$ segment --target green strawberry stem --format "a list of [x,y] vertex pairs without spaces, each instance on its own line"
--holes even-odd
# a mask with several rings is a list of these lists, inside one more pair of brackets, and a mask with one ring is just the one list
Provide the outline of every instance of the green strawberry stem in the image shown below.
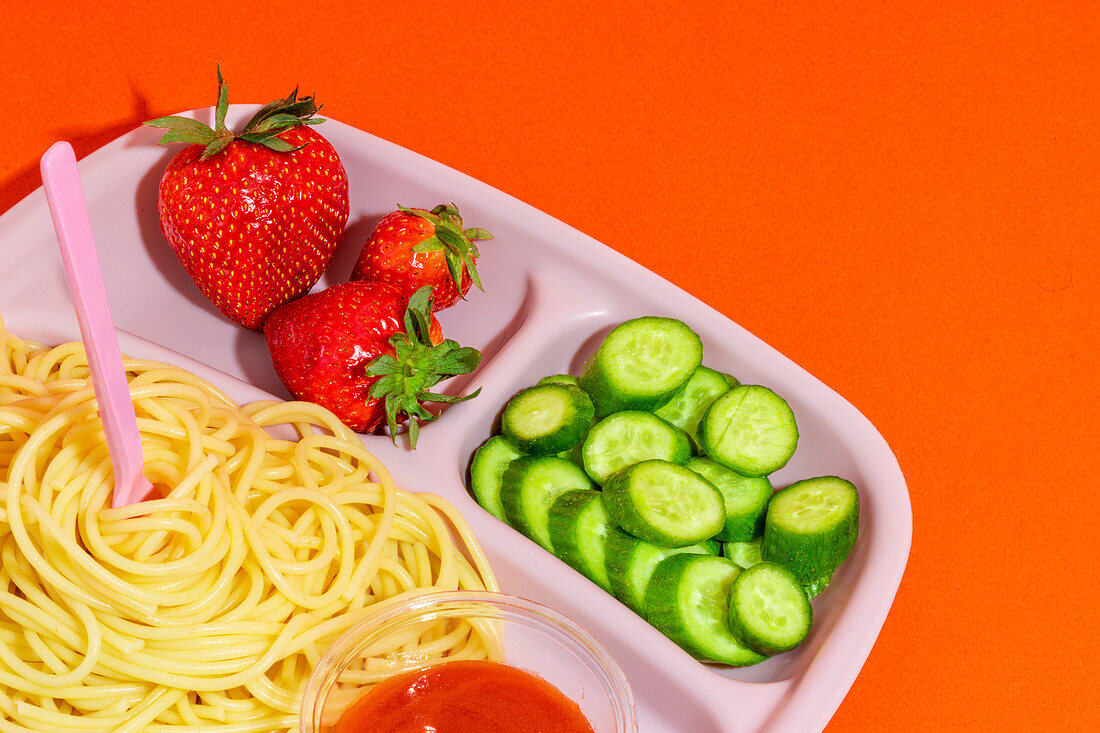
[[471,282],[484,292],[474,260],[479,254],[474,241],[493,239],[493,235],[484,229],[475,227],[463,229],[463,221],[455,204],[441,204],[429,210],[399,206],[401,211],[423,218],[433,225],[435,233],[412,248],[414,252],[444,251],[446,261],[451,278],[461,294],[463,277],[464,272],[469,274]]
[[279,152],[291,152],[305,146],[295,146],[278,137],[279,133],[298,125],[314,125],[326,121],[315,116],[320,109],[315,103],[313,95],[297,98],[297,88],[286,97],[269,103],[256,112],[240,134],[230,131],[225,123],[228,106],[228,86],[224,81],[219,65],[217,70],[218,80],[218,100],[215,109],[215,124],[213,128],[196,120],[179,116],[167,116],[148,121],[142,124],[168,130],[157,143],[162,145],[175,143],[198,144],[205,146],[201,159],[205,160],[221,151],[234,140],[239,139],[255,144],[259,144]]
[[457,397],[432,392],[428,390],[447,377],[469,373],[476,369],[480,361],[480,352],[471,347],[463,347],[448,339],[437,345],[432,345],[429,334],[432,303],[431,286],[423,286],[411,296],[404,315],[405,333],[395,333],[388,341],[396,353],[377,357],[367,365],[366,374],[380,378],[370,386],[369,396],[383,399],[384,410],[392,441],[396,444],[399,416],[408,417],[408,430],[412,449],[416,447],[420,424],[434,421],[437,416],[425,409],[422,403],[428,402],[453,404],[473,398],[480,392],[480,388],[469,395]]

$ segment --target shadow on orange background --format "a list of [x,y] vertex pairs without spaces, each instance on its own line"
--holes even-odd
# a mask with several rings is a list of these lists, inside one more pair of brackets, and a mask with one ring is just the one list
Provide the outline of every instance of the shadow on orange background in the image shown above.
[[[169,111],[154,111],[150,109],[147,95],[131,85],[132,94],[129,114],[124,119],[101,126],[63,126],[49,129],[49,136],[56,141],[68,141],[72,146],[78,160],[119,137],[133,130],[147,120],[173,113]],[[5,212],[39,187],[42,182],[38,164],[35,160],[22,166],[0,183],[0,213]],[[44,148],[38,155],[46,153]]]

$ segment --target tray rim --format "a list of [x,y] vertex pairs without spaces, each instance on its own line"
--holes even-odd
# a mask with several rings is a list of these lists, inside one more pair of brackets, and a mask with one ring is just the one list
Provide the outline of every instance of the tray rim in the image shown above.
[[[523,225],[552,231],[593,248],[592,255],[628,270],[630,276],[675,293],[679,308],[701,309],[708,322],[720,321],[723,327],[736,329],[740,336],[757,343],[835,402],[863,434],[863,439],[877,447],[875,454],[880,464],[876,467],[890,478],[899,503],[892,506],[897,521],[904,523],[904,536],[896,537],[890,564],[884,571],[890,579],[887,588],[880,588],[877,603],[868,616],[875,629],[857,654],[841,657],[817,654],[813,662],[795,677],[771,682],[746,682],[711,673],[709,687],[709,698],[729,693],[727,681],[756,686],[761,699],[771,699],[776,705],[761,728],[774,731],[823,729],[843,700],[870,653],[896,595],[912,546],[912,506],[901,468],[883,436],[858,409],[803,368],[707,304],[619,252],[543,212],[480,181],[436,161],[329,117],[325,129],[339,129],[338,135],[360,136],[365,148],[385,154],[388,164],[399,163],[407,175],[410,169],[431,174],[435,182],[446,178],[446,184],[476,189],[480,196],[495,199],[494,207],[504,216],[521,220]],[[94,175],[103,166],[108,166],[116,154],[134,141],[135,136],[145,137],[159,133],[138,127],[87,155],[79,163],[83,176]],[[25,225],[45,203],[40,187],[0,215],[0,242],[10,229]],[[128,334],[216,371],[220,370],[139,334]],[[257,105],[232,104],[230,119],[252,112]],[[212,107],[183,111],[184,116],[210,119]],[[824,693],[805,684],[823,678],[833,680]],[[880,560],[878,555],[868,557],[868,562]]]

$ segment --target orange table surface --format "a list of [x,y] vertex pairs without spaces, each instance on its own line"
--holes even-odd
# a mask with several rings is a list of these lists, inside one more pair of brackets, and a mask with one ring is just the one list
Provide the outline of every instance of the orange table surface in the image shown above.
[[772,345],[851,401],[886,436],[906,475],[914,511],[914,539],[907,571],[881,635],[827,731],[1002,730],[1100,730],[1100,707],[1095,700],[1100,539],[1097,527],[1100,391],[1096,375],[1100,217],[1100,9],[1087,2],[773,2],[435,3],[260,4],[16,2],[4,9],[3,87],[7,102],[0,118],[0,213],[39,186],[38,157],[57,139],[68,139],[81,157],[149,118],[214,103],[216,62],[220,62],[237,102],[265,102],[298,86],[317,95],[331,116],[470,174],[595,237],[692,293]]

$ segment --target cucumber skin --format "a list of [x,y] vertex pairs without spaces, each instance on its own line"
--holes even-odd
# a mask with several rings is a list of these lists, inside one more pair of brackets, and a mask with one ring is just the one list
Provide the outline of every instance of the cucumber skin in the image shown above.
[[[582,527],[581,522],[588,513],[596,512],[598,522],[600,513],[604,519],[603,523],[609,531],[616,528],[606,513],[600,492],[592,489],[571,490],[557,497],[549,509],[548,525],[552,551],[558,557],[607,592],[611,593],[611,586],[606,567],[605,557],[593,558],[599,565],[593,564],[580,547]],[[606,549],[606,538],[602,544]]]
[[609,532],[605,542],[605,561],[610,581],[612,595],[629,608],[639,615],[644,616],[644,602],[640,604],[636,602],[629,588],[627,577],[629,559],[636,545],[643,541],[616,526]]
[[579,386],[579,378],[573,375],[564,373],[545,376],[538,381],[535,386],[540,386],[546,384],[564,384],[568,385]]
[[[746,647],[738,641],[730,630],[727,641],[731,654],[716,659],[690,632],[689,626],[681,611],[681,598],[683,578],[692,563],[703,561],[727,563],[734,580],[741,570],[728,559],[706,555],[694,555],[681,553],[662,560],[655,570],[647,588],[645,604],[645,617],[651,625],[698,660],[717,662],[737,666],[748,666],[764,661],[767,657]],[[725,602],[728,608],[728,594]]]
[[[797,576],[787,568],[773,563],[763,562],[742,571],[735,579],[731,587],[728,619],[728,623],[732,633],[744,646],[757,652],[769,656],[790,651],[802,643],[808,635],[812,625],[813,608]],[[737,600],[743,587],[754,580],[755,575],[761,573],[777,573],[788,579],[797,595],[795,601],[797,608],[790,609],[804,619],[802,634],[784,644],[778,644],[774,638],[761,635],[752,628],[751,620],[746,618],[739,612]]]
[[[854,485],[845,479],[835,476],[825,476],[806,479],[796,482],[780,490],[769,504],[761,552],[763,560],[781,565],[792,571],[799,578],[810,599],[817,596],[829,584],[836,569],[847,559],[857,539],[859,515],[859,495]],[[821,532],[809,534],[795,532],[782,527],[774,517],[777,512],[775,498],[793,489],[822,480],[837,480],[847,485],[854,494],[854,511],[841,521]]]
[[[630,409],[652,411],[664,404],[680,389],[686,384],[695,368],[701,365],[702,351],[702,340],[688,325],[676,319],[657,316],[644,316],[620,323],[606,336],[594,355],[584,363],[579,379],[579,384],[591,397],[596,409],[596,417],[602,417],[615,412]],[[629,324],[635,324],[643,321],[664,322],[677,322],[694,336],[698,358],[694,360],[693,368],[688,370],[681,381],[665,390],[651,395],[634,395],[626,394],[617,389],[608,377],[603,358],[606,354],[604,347],[616,332]]]
[[[706,410],[715,399],[735,386],[730,383],[731,377],[701,365],[690,376],[687,383],[671,397],[669,401],[654,410],[654,414],[684,431],[688,436],[696,452],[702,451],[697,439],[698,427]],[[692,399],[689,394],[694,385],[697,391],[702,392],[702,399]]]
[[[572,449],[585,434],[592,422],[595,411],[592,401],[588,394],[577,386],[557,382],[553,382],[526,388],[512,398],[505,407],[501,417],[502,432],[510,441],[522,451],[531,455],[552,455]],[[518,400],[530,391],[552,387],[566,390],[570,397],[570,407],[572,414],[563,428],[548,434],[534,438],[526,438],[516,435],[511,429],[514,412],[520,410]]]
[[750,482],[763,482],[754,487],[759,491],[762,499],[756,507],[744,513],[736,515],[730,515],[730,504],[726,502],[727,512],[725,524],[721,531],[715,535],[715,539],[725,542],[747,542],[763,535],[767,507],[772,494],[772,486],[768,477],[744,477],[726,466],[704,456],[698,456],[688,460],[684,465],[716,486],[726,499],[727,493],[718,479],[725,473],[732,474],[727,480]]
[[[657,462],[668,464],[671,470],[689,470],[679,465],[658,459],[652,459],[634,464],[610,477],[603,487],[603,496],[608,512],[617,525],[627,532],[655,544],[670,547],[682,547],[692,545],[711,538],[720,530],[724,521],[724,508],[712,527],[700,536],[683,537],[675,540],[670,540],[642,519],[634,507],[634,503],[631,499],[630,476],[637,467],[649,463]],[[722,498],[719,490],[702,477],[690,472],[710,488],[721,506]]]
[[[680,548],[668,548],[643,540],[628,533],[617,527],[613,527],[608,533],[605,543],[606,566],[610,582],[610,592],[621,602],[640,616],[645,617],[645,591],[654,569],[663,557],[658,559],[647,572],[638,567],[639,560],[638,553],[649,550],[655,553],[662,553],[667,557],[677,553],[718,555],[716,545],[709,541]],[[645,574],[645,583],[639,583],[642,579],[639,574]]]
[[[731,389],[714,400],[699,424],[696,437],[706,456],[746,476],[753,477],[763,477],[780,469],[787,464],[797,448],[799,437],[799,433],[794,414],[786,400],[769,388],[759,385],[742,385]],[[722,426],[717,416],[726,401],[732,401],[752,390],[765,390],[775,396],[785,409],[793,436],[793,440],[785,457],[762,464],[757,461],[750,461],[743,457],[735,458],[728,455],[717,445],[713,441],[711,433],[717,431],[721,432]]]
[[[527,515],[523,485],[531,471],[538,467],[539,462],[554,462],[561,466],[563,471],[568,472],[569,484],[554,487],[558,495],[574,489],[592,489],[593,485],[582,469],[569,461],[555,456],[524,456],[513,461],[505,471],[502,480],[501,499],[507,523],[514,528],[547,550],[553,552],[549,540],[542,537],[542,533],[536,531]],[[547,519],[550,506],[554,503],[552,498],[545,508]]]
[[718,556],[722,555],[722,549],[723,545],[720,541],[710,538],[698,543],[701,547],[705,548],[705,554],[709,554]]
[[498,519],[507,523],[500,497],[500,492],[504,473],[511,461],[525,455],[501,434],[489,438],[476,450],[471,461],[468,487],[476,502],[483,508]]

